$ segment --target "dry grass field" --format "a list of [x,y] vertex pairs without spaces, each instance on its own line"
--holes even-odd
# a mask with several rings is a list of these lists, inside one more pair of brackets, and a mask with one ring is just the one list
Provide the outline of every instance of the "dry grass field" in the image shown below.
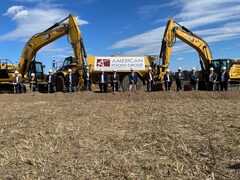
[[51,94],[37,94],[10,95],[4,94],[0,96],[0,107],[1,111],[0,122],[0,179],[137,179],[240,179],[240,91],[233,91],[228,93],[190,92],[154,92],[149,94],[144,92],[108,94],[86,93],[65,94],[61,93]]

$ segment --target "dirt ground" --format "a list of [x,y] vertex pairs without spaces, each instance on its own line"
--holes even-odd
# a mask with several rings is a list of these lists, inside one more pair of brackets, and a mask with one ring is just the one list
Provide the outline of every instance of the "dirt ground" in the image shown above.
[[240,91],[233,91],[225,93],[218,92],[214,93],[210,92],[159,92],[147,93],[143,91],[135,93],[113,93],[104,94],[87,92],[71,94],[58,93],[54,94],[47,94],[31,93],[20,95],[0,94],[0,107],[1,111],[0,122],[0,179],[137,179],[239,179],[240,173]]

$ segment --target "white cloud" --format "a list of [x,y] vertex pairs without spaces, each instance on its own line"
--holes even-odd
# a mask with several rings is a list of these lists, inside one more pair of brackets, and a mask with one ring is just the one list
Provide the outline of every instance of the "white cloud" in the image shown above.
[[[239,21],[240,15],[240,0],[203,0],[199,1],[187,0],[173,0],[172,3],[177,3],[181,8],[180,12],[174,16],[181,24],[190,29],[210,44],[216,42],[225,41],[233,39],[240,38],[240,25]],[[131,49],[126,52],[126,54],[159,54],[163,33],[165,29],[165,25],[157,28],[150,30],[146,32],[132,37],[118,41],[111,46],[112,49],[122,49],[126,48]],[[180,43],[173,48],[174,52],[184,53],[189,51],[189,47],[186,44]],[[149,9],[153,7],[149,6],[150,7],[144,9],[147,15]],[[164,18],[159,18],[161,19],[154,21],[157,22],[162,22]],[[140,11],[140,13],[144,14],[144,11]],[[160,5],[154,8],[163,6]],[[211,27],[216,26],[213,28]]]
[[11,7],[10,7],[4,15],[14,15],[24,10],[25,8],[22,6],[13,6]]
[[139,15],[144,19],[148,17],[153,15],[158,12],[163,8],[167,8],[173,6],[175,6],[179,3],[175,1],[172,2],[163,4],[148,5],[144,6],[143,6],[139,8],[138,7],[137,14]]
[[[39,5],[31,9],[28,9],[22,6],[14,6],[10,7],[4,15],[7,15],[11,17],[13,21],[16,21],[16,28],[6,34],[2,35],[0,35],[0,41],[18,40],[27,39],[28,39],[35,34],[40,32],[48,28],[58,21],[59,20],[63,19],[69,15],[69,11],[65,9],[57,7],[55,4],[49,4],[48,7],[45,3],[45,6]],[[87,24],[89,23],[85,20],[81,19],[78,16],[77,18],[79,25]]]

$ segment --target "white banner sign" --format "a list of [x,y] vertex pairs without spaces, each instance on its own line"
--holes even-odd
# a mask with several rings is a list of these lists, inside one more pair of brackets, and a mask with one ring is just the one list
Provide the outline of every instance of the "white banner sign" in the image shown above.
[[115,70],[120,71],[127,71],[131,69],[131,68],[134,70],[145,70],[145,62],[144,57],[95,57],[95,65],[94,70],[98,71],[102,70],[107,71],[111,71]]

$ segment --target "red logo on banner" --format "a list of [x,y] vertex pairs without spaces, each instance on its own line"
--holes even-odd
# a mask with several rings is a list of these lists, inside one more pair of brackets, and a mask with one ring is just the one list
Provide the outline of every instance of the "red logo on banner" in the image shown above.
[[97,67],[110,67],[110,59],[97,59]]

